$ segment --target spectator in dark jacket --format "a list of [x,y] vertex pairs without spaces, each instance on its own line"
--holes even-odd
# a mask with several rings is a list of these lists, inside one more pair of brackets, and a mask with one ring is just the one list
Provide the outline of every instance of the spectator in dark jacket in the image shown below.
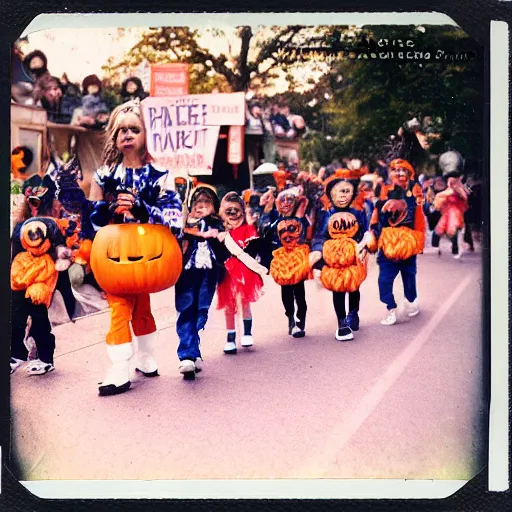
[[45,54],[39,50],[35,50],[27,55],[23,60],[23,64],[26,72],[31,77],[34,82],[38,79],[45,75],[50,75],[47,66],[48,62]]
[[145,91],[142,82],[138,77],[129,77],[122,83],[121,94],[124,102],[138,98],[142,101],[144,99],[149,96]]

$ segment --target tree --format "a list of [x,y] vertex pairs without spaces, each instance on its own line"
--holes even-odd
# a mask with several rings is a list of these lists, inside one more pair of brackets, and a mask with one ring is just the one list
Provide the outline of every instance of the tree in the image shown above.
[[[386,140],[406,121],[414,117],[432,116],[442,131],[442,138],[430,150],[437,153],[446,149],[458,149],[465,157],[479,159],[482,150],[483,116],[483,59],[462,60],[458,57],[471,56],[470,52],[478,53],[479,47],[465,33],[453,26],[429,26],[425,28],[412,26],[374,26],[361,29],[369,40],[375,42],[385,38],[389,41],[413,41],[415,51],[430,52],[430,59],[422,58],[415,60],[381,59],[379,47],[368,44],[365,51],[358,52],[357,57],[341,60],[329,76],[334,100],[323,104],[322,111],[330,115],[332,135],[347,156],[375,157]],[[412,49],[396,47],[392,50],[396,57],[399,50],[406,51]],[[432,58],[441,48],[444,53],[441,59]],[[332,79],[338,74],[344,78],[339,83]]]
[[228,40],[228,51],[217,54],[200,44],[201,33],[188,27],[168,27],[152,28],[145,32],[139,42],[128,51],[124,59],[117,63],[111,58],[103,69],[107,78],[114,82],[118,82],[136,68],[142,62],[159,63],[185,62],[191,64],[190,79],[190,92],[212,92],[215,88],[224,93],[228,90],[232,92],[245,91],[251,88],[259,92],[269,86],[279,74],[305,64],[289,62],[289,50],[292,45],[297,46],[304,43],[312,33],[317,33],[324,29],[317,27],[292,26],[274,27],[270,30],[258,29],[255,34],[250,26],[236,27],[234,34],[237,44],[230,44],[228,34],[218,29],[210,30],[210,34],[219,40],[223,39]]

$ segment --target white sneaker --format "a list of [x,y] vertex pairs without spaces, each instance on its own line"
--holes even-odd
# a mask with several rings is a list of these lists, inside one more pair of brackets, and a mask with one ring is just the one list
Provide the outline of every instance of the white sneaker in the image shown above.
[[243,335],[241,339],[241,346],[244,347],[251,347],[253,344],[253,339],[252,335]]
[[26,361],[21,360],[16,358],[11,357],[10,360],[10,371],[11,375],[13,373],[25,363]]
[[453,259],[461,261],[462,255],[462,251],[458,251],[460,252],[457,254],[453,255]]
[[179,368],[179,372],[182,374],[190,373],[195,372],[196,367],[194,361],[190,360],[187,359],[180,362]]
[[27,367],[27,373],[30,375],[42,375],[50,372],[56,369],[51,363],[45,363],[38,359],[30,361]]
[[388,315],[382,320],[381,319],[381,324],[384,325],[388,326],[396,324],[397,320],[396,313],[396,308],[388,311]]
[[413,317],[419,314],[420,310],[419,306],[419,302],[417,298],[412,302],[410,302],[405,299],[404,300],[406,305],[407,311],[407,313],[409,317]]
[[197,358],[194,363],[195,365],[195,372],[198,373],[202,371],[203,367],[203,362],[202,358]]
[[235,354],[237,351],[237,347],[235,342],[233,342],[227,341],[224,347],[224,353],[229,354]]

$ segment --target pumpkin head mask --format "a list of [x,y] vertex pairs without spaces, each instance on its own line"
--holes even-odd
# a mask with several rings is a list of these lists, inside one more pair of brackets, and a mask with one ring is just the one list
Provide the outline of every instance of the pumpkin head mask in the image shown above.
[[277,230],[280,242],[287,250],[291,250],[295,248],[299,243],[303,230],[302,225],[300,221],[296,219],[287,219],[279,222],[277,226]]
[[131,295],[143,293],[155,293],[173,286],[176,282],[181,272],[182,264],[182,257],[180,247],[167,226],[148,224],[113,224],[103,227],[98,231],[94,240],[91,252],[91,267],[98,282],[105,291],[115,295]]
[[406,219],[408,211],[407,208],[407,203],[403,200],[394,199],[390,199],[383,205],[382,211],[385,215],[390,226],[395,227],[399,225]]
[[328,229],[330,235],[333,239],[345,237],[351,238],[357,233],[359,226],[357,219],[351,212],[336,212],[329,218]]
[[36,256],[42,255],[48,251],[56,241],[59,229],[54,219],[43,217],[34,217],[25,221],[20,230],[20,240],[23,247],[26,251]]

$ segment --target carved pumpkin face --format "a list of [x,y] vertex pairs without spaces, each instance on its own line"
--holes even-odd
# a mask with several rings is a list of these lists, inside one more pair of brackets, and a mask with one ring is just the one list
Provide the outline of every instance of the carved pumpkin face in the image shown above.
[[34,217],[25,221],[20,230],[20,240],[23,247],[26,251],[36,256],[46,253],[51,247],[56,238],[58,231],[58,227],[54,219],[43,217]]
[[330,217],[328,225],[328,230],[331,238],[352,237],[356,234],[359,228],[358,222],[356,218],[352,213],[348,212],[336,212]]
[[281,243],[286,249],[291,250],[297,246],[301,237],[303,228],[301,222],[296,219],[287,219],[279,222],[277,226],[277,230],[279,238]]
[[407,203],[403,200],[394,199],[390,199],[383,205],[382,211],[385,215],[390,226],[395,227],[399,225],[406,219],[408,211],[407,210]]
[[154,293],[169,288],[175,284],[181,272],[182,264],[182,255],[178,243],[167,226],[147,224],[114,224],[103,227],[98,231],[94,240],[91,252],[91,266],[96,279],[100,285],[105,291],[115,295],[130,295],[142,293]]

